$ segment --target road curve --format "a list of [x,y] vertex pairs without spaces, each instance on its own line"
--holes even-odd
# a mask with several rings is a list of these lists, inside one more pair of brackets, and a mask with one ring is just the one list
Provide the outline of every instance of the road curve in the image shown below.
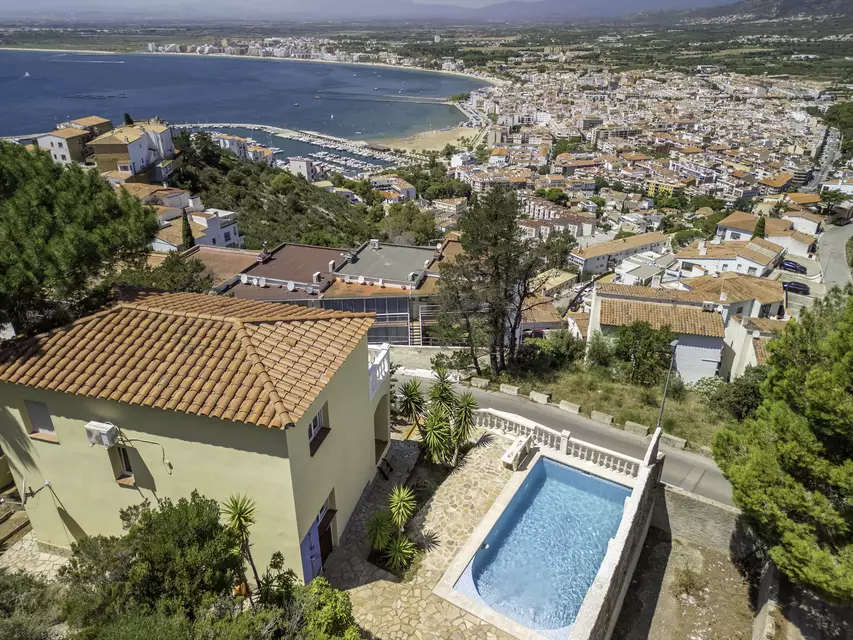
[[[568,430],[576,437],[590,443],[641,459],[646,451],[648,440],[616,428],[605,426],[588,418],[568,413],[555,407],[536,404],[524,397],[517,397],[465,387],[473,393],[481,408],[490,408],[519,415],[559,431]],[[700,455],[662,445],[661,450],[666,456],[663,474],[664,482],[727,505],[733,505],[730,485],[714,462]],[[398,374],[400,380],[410,379]],[[427,380],[420,380],[422,384],[429,384]]]

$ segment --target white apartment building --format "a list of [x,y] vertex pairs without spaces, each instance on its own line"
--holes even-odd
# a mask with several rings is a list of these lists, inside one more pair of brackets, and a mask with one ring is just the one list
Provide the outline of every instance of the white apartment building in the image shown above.
[[661,233],[648,233],[593,245],[573,251],[568,260],[579,267],[581,271],[593,274],[600,274],[614,268],[627,257],[640,253],[650,251],[662,254],[668,252],[669,242],[668,235]]

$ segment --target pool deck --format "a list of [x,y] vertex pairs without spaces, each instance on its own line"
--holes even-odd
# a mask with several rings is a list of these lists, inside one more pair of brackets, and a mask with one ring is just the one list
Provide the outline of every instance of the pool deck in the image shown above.
[[359,505],[339,547],[335,549],[324,567],[324,576],[335,586],[346,591],[350,596],[356,621],[373,638],[384,640],[434,639],[451,640],[509,640],[514,636],[433,593],[434,588],[454,557],[473,534],[480,521],[489,510],[508,480],[512,481],[523,473],[512,474],[502,466],[500,459],[507,446],[507,441],[499,436],[487,435],[464,457],[462,464],[440,486],[430,500],[414,517],[406,529],[421,545],[428,540],[428,548],[410,581],[403,581],[366,561],[368,549],[363,529],[364,522],[376,510],[384,506],[391,484],[405,482],[417,456],[417,442],[392,440],[390,454],[394,473],[390,481],[377,480]]

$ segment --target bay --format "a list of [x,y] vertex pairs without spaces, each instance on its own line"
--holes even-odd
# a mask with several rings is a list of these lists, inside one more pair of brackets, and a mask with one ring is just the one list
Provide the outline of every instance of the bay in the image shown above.
[[47,132],[66,119],[98,114],[119,124],[126,112],[137,118],[159,117],[173,123],[213,123],[264,124],[319,132],[346,138],[366,140],[399,137],[422,131],[454,126],[465,118],[461,112],[451,105],[413,102],[425,98],[444,98],[484,86],[481,80],[446,74],[375,66],[271,59],[152,54],[98,54],[0,50],[0,137]]

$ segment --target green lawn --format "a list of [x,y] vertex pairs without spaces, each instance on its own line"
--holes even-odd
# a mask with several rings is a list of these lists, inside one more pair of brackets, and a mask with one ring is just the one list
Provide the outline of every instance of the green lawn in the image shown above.
[[[502,376],[501,382],[518,385],[521,393],[526,394],[533,390],[551,394],[551,401],[556,404],[563,400],[581,405],[581,413],[588,417],[594,410],[614,415],[614,423],[621,427],[628,420],[652,427],[656,425],[662,392],[662,386],[648,389],[610,380],[605,373],[585,370],[570,370],[520,376]],[[719,415],[702,402],[697,394],[687,391],[683,399],[675,400],[672,396],[668,397],[662,424],[663,430],[667,433],[687,439],[690,447],[709,446],[715,433],[734,420]]]

